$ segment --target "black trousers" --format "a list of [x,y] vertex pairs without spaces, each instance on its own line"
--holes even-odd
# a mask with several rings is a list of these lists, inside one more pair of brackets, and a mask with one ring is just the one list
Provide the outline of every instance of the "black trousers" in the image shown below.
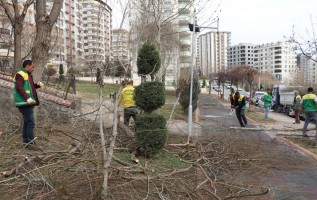
[[124,108],[124,124],[128,126],[129,124],[130,119],[132,116],[135,121],[136,119],[136,115],[140,114],[139,113],[139,111],[137,107],[127,107],[129,108]]
[[237,110],[236,108],[236,115],[239,122],[241,126],[241,127],[245,127],[247,124],[247,120],[245,116],[245,110],[243,109],[238,108]]

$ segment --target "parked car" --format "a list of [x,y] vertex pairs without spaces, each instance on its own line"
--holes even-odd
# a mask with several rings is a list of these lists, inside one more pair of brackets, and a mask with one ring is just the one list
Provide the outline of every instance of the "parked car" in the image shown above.
[[232,86],[229,84],[225,84],[226,89],[231,89]]
[[221,92],[222,92],[222,90],[220,86],[218,86],[214,88],[216,90],[214,91]]
[[239,89],[235,91],[238,92],[242,95],[245,96],[246,100],[249,101],[250,100],[250,96],[249,92],[246,91],[242,89]]
[[261,98],[264,94],[264,91],[255,91],[254,93],[254,97],[252,98],[252,102],[253,104],[258,106],[258,103]]

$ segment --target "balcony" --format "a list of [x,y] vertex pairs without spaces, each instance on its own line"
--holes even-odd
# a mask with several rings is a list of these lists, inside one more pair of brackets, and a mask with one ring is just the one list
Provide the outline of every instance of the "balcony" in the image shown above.
[[191,21],[190,22],[191,18],[187,16],[179,16],[179,24],[182,25],[187,25],[188,28],[188,24],[192,22]]
[[183,13],[188,12],[189,13],[190,12],[189,8],[191,7],[190,2],[179,2],[178,6],[178,10],[182,12]]
[[180,68],[191,68],[191,63],[180,63]]
[[192,56],[191,52],[182,52],[178,55],[180,55],[180,57],[191,57]]
[[181,39],[180,42],[182,46],[191,46],[192,42],[190,39]]

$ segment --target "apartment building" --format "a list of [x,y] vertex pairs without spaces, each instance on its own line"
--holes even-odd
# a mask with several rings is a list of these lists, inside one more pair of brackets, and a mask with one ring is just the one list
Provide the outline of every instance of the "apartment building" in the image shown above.
[[80,0],[82,7],[83,7],[82,11],[83,15],[82,20],[83,28],[83,32],[84,40],[83,38],[84,48],[84,53],[85,65],[91,67],[97,68],[102,66],[108,60],[110,60],[111,34],[112,24],[111,20],[112,10],[109,5],[102,1],[88,0]]
[[130,61],[130,55],[129,46],[130,48],[129,41],[129,31],[124,29],[113,29],[112,34],[112,52],[111,56],[113,59],[114,60],[118,60],[127,63]]
[[220,72],[218,71],[226,70],[228,66],[227,61],[228,63],[228,48],[231,43],[231,32],[224,31],[214,32],[216,31],[211,31],[200,35],[197,39],[197,65],[199,68],[201,75],[208,77],[213,74]]
[[192,49],[193,51],[192,42],[192,33],[189,29],[188,23],[193,23],[193,14],[194,10],[193,1],[191,0],[178,0],[178,11],[179,15],[178,16],[179,38],[179,65],[178,63],[179,69],[179,77],[175,79],[177,79],[181,77],[187,79],[185,78],[189,78],[189,76],[191,71],[192,59]]
[[317,84],[317,63],[309,58],[303,54],[299,54],[298,56],[297,54],[297,61],[298,67],[303,76],[303,80],[304,84]]
[[240,43],[240,44],[228,47],[228,67],[230,68],[236,66],[243,66],[247,65],[249,66],[253,66],[254,58],[254,51],[255,45],[248,43]]
[[297,44],[290,42],[278,42],[274,43],[271,43],[254,46],[254,62],[253,66],[261,72],[266,71],[272,73],[276,78],[278,80],[284,83],[291,82],[294,76],[297,71],[296,56],[295,48]]
[[[84,59],[83,38],[82,15],[82,5],[79,0],[65,0],[61,9],[59,18],[55,24],[55,28],[52,29],[52,36],[50,52],[50,59],[49,63],[57,66],[60,64],[67,65],[68,68],[73,67],[80,67],[84,65]],[[47,6],[47,10],[50,10],[54,2],[48,1]]]
[[113,29],[112,34],[111,56],[111,57],[114,64],[114,67],[110,69],[113,73],[121,69],[116,65],[118,65],[124,67],[124,71],[127,72],[131,72],[130,59],[130,35],[128,30],[122,29]]

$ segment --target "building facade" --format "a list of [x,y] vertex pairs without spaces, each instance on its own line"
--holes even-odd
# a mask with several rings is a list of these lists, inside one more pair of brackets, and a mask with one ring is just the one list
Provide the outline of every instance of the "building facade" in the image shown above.
[[291,82],[297,72],[297,68],[296,59],[297,56],[295,50],[296,44],[291,42],[278,42],[274,43],[270,43],[255,46],[254,51],[254,62],[253,66],[261,72],[269,72],[275,76],[277,80],[281,81],[283,83],[287,83]]
[[228,47],[228,67],[230,68],[236,66],[245,66],[245,65],[249,66],[253,66],[254,58],[254,51],[255,45],[248,43],[240,43],[240,44]]
[[303,54],[299,54],[297,57],[298,65],[298,67],[303,76],[303,80],[304,84],[317,84],[317,63]]
[[112,9],[107,4],[102,1],[86,0],[80,0],[83,8],[83,18],[82,16],[83,32],[84,54],[85,65],[92,68],[102,67],[104,64],[110,60],[111,36],[112,25],[111,21]]
[[208,77],[219,72],[228,69],[228,48],[231,42],[231,32],[224,31],[216,32],[212,31],[206,33],[199,36],[197,40],[197,65],[202,76]]

